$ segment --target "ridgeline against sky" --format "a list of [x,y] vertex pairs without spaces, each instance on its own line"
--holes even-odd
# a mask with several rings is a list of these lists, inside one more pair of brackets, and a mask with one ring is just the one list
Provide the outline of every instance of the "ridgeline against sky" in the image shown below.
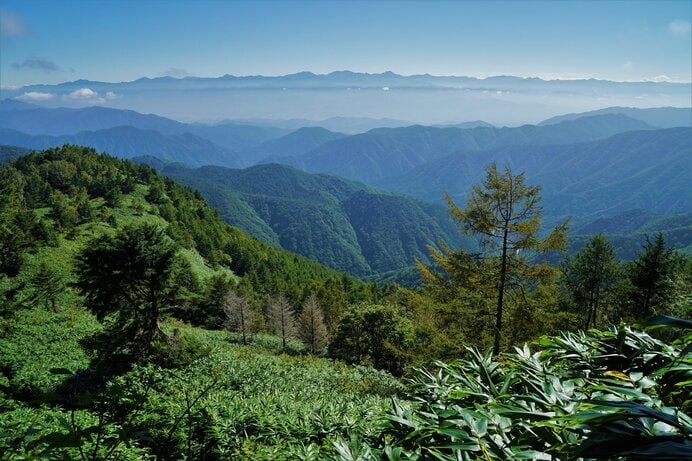
[[280,2],[160,1],[108,0],[95,2],[75,1],[3,0],[0,10],[1,50],[0,74],[3,87],[84,79],[112,82],[159,76],[283,75],[307,70],[321,74],[343,69],[374,73],[390,70],[402,74],[464,75],[482,77],[497,75],[535,76],[549,79],[594,78],[621,81],[663,80],[689,82],[692,50],[690,3],[685,1],[513,2],[408,2]]

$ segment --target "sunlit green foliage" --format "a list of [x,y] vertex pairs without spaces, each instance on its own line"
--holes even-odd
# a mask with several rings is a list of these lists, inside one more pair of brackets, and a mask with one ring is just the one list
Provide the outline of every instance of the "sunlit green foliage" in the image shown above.
[[[692,337],[689,333],[672,346],[642,332],[621,326],[607,331],[568,333],[539,341],[537,351],[525,346],[495,358],[469,347],[465,359],[449,364],[439,363],[435,370],[423,370],[410,385],[411,401],[395,401],[378,448],[390,459],[493,460],[598,458],[603,459],[688,459],[692,454],[692,420],[689,415],[692,386],[692,358],[688,346]],[[692,323],[665,318],[658,321],[691,328]],[[385,454],[397,452],[396,459]]]
[[[376,433],[371,421],[386,410],[389,397],[401,391],[401,385],[387,374],[368,368],[352,368],[308,356],[276,355],[262,346],[244,346],[232,343],[228,333],[199,330],[175,323],[162,325],[167,333],[196,343],[198,349],[206,350],[206,355],[174,369],[164,369],[154,365],[141,366],[110,380],[104,389],[94,394],[94,383],[88,379],[88,360],[79,346],[79,339],[85,337],[98,324],[87,312],[67,309],[58,315],[45,310],[29,311],[18,320],[15,334],[0,344],[9,347],[15,370],[8,387],[49,399],[49,406],[35,407],[4,399],[0,403],[7,415],[0,420],[0,447],[13,447],[6,459],[21,459],[19,454],[32,451],[38,455],[79,459],[78,442],[87,459],[105,459],[107,451],[155,454],[160,459],[267,459],[298,459],[301,453],[312,452],[321,459],[330,459],[336,453],[333,444],[337,439],[350,436],[373,437]],[[55,341],[29,343],[38,331],[54,335]],[[91,457],[98,436],[102,437],[99,456]],[[32,437],[17,441],[13,437],[23,431],[31,431]],[[61,364],[63,369],[51,372],[52,364]],[[35,361],[35,354],[41,354],[42,362]],[[71,409],[78,407],[73,422]],[[47,394],[57,390],[53,398]],[[278,341],[275,350],[282,349]]]
[[[463,209],[459,208],[447,194],[446,198],[450,213],[459,224],[462,232],[478,239],[480,252],[474,253],[442,246],[442,250],[432,249],[432,259],[443,273],[437,273],[438,269],[419,264],[424,283],[434,292],[442,292],[445,299],[437,298],[446,303],[459,301],[463,310],[474,309],[478,311],[476,318],[494,317],[491,325],[486,321],[483,329],[493,329],[493,351],[496,355],[506,343],[507,318],[510,310],[514,310],[514,322],[528,320],[530,326],[535,306],[530,294],[533,288],[539,284],[553,283],[557,273],[554,267],[545,260],[545,254],[565,249],[567,224],[562,224],[554,228],[545,237],[540,237],[542,209],[540,205],[540,187],[526,184],[524,172],[516,174],[507,166],[501,173],[493,162],[486,169],[486,175],[481,184],[473,186]],[[515,329],[513,341],[531,339],[520,337],[515,333],[526,330],[525,325]],[[468,302],[463,297],[477,297],[481,302]]]
[[[263,244],[222,223],[195,192],[158,177],[154,170],[70,146],[25,156],[0,169],[0,228],[0,348],[0,459],[250,459],[255,460],[498,459],[651,458],[690,459],[692,367],[688,321],[663,317],[654,322],[667,328],[646,333],[621,324],[606,331],[568,332],[495,356],[466,346],[470,339],[491,345],[495,334],[481,314],[494,307],[493,285],[483,281],[488,267],[470,255],[443,248],[437,262],[446,271],[427,292],[374,287]],[[505,340],[507,346],[571,322],[571,313],[554,312],[558,293],[553,282],[526,285],[527,291],[507,289],[510,302]],[[112,327],[119,322],[142,331],[156,331],[165,341],[148,342],[151,359],[123,368],[110,361],[94,361],[94,343],[105,329],[126,343],[131,337]],[[690,298],[689,261],[676,257],[673,267],[650,300],[651,309],[684,312]],[[257,334],[224,332],[224,303],[230,292],[243,296],[258,318]],[[262,333],[276,327],[276,309],[269,303],[284,294],[280,312],[302,305],[297,339],[287,335],[272,336]],[[331,354],[348,362],[369,364],[408,376],[408,390],[388,373],[363,366],[349,366],[312,355],[323,352],[332,333]],[[153,301],[179,319],[138,314],[132,305],[145,310]],[[669,255],[650,242],[640,262],[650,254]],[[144,296],[132,304],[123,301],[134,293]],[[408,363],[428,365],[420,371],[405,367]],[[184,321],[220,330],[199,330]],[[451,362],[428,366],[440,356]],[[636,300],[625,296],[624,307]]]

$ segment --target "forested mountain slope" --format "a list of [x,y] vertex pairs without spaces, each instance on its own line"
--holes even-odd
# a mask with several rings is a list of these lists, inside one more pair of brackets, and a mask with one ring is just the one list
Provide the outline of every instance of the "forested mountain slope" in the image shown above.
[[[360,276],[370,276],[411,266],[418,259],[428,261],[427,245],[444,241],[456,246],[460,241],[456,227],[443,207],[422,203],[410,198],[377,190],[363,184],[332,176],[308,174],[289,167],[275,164],[261,165],[242,170],[213,167],[192,169],[177,165],[159,166],[162,172],[177,181],[195,188],[216,208],[227,222],[267,241],[317,260],[332,267]],[[155,165],[154,159],[137,159]]]
[[304,127],[279,138],[270,140],[256,146],[240,152],[247,164],[264,163],[269,163],[283,157],[299,157],[328,142],[346,137],[347,135],[331,131],[321,127]]
[[685,212],[665,214],[657,214],[647,210],[637,209],[602,217],[585,223],[580,220],[574,220],[571,227],[569,248],[573,252],[580,250],[588,240],[597,234],[603,234],[611,241],[616,251],[618,258],[622,260],[633,260],[641,250],[642,244],[647,238],[661,233],[670,247],[677,249],[686,254],[692,255],[692,212]]
[[[223,222],[216,211],[208,206],[199,194],[157,174],[150,167],[96,153],[93,149],[71,146],[64,146],[20,157],[0,168],[0,189],[3,199],[0,209],[1,223],[0,252],[3,256],[1,271],[14,275],[23,269],[22,262],[26,253],[40,250],[43,246],[59,244],[68,254],[83,245],[88,237],[109,232],[132,223],[151,222],[163,227],[192,265],[192,272],[201,275],[224,271],[247,279],[247,283],[260,292],[294,291],[301,294],[305,286],[317,287],[331,280],[342,280],[342,274],[301,256],[266,244]],[[364,286],[353,279],[351,286]]]
[[446,191],[456,200],[463,200],[471,185],[481,178],[486,165],[490,162],[511,166],[515,171],[525,171],[529,181],[542,186],[546,214],[554,215],[595,216],[641,208],[660,213],[692,211],[692,190],[687,186],[692,169],[692,128],[672,128],[672,129],[639,131],[619,134],[606,139],[591,142],[541,146],[515,146],[478,152],[458,152],[433,161],[400,176],[379,181],[378,185],[387,189],[410,194],[424,200],[439,201]]
[[326,143],[301,157],[285,160],[290,164],[306,171],[331,173],[362,181],[371,182],[403,174],[417,167],[456,152],[472,152],[508,146],[536,146],[582,142],[604,138],[627,131],[647,129],[652,128],[643,122],[618,114],[592,116],[545,126],[526,125],[515,128],[498,128],[480,127],[469,129],[416,126],[388,129],[375,129],[363,134],[351,136]]

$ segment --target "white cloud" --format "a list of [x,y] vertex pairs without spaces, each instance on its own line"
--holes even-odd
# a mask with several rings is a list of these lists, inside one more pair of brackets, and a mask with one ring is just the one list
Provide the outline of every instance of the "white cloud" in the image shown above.
[[8,38],[25,36],[29,34],[29,29],[22,18],[8,10],[0,8],[0,36]]
[[672,81],[671,77],[670,77],[666,75],[659,75],[651,79],[651,81],[656,82],[670,82]]
[[46,101],[54,98],[56,96],[51,93],[41,92],[26,92],[21,95],[15,98],[23,101]]
[[660,83],[662,82],[677,83],[690,83],[692,79],[690,76],[685,77],[683,76],[670,76],[662,74],[649,79],[645,79],[644,81],[648,81]]
[[88,100],[100,97],[99,96],[98,92],[94,91],[89,88],[81,88],[74,91],[64,96],[65,99],[80,100]]
[[103,96],[96,91],[89,88],[84,87],[62,96],[63,100],[69,101],[73,101],[90,105],[97,104],[102,104],[109,100],[117,99],[122,96],[110,91]]
[[692,25],[690,21],[680,20],[674,20],[669,25],[669,31],[673,34],[682,36],[689,37],[692,30]]
[[72,101],[87,104],[103,104],[109,101],[121,98],[123,96],[112,91],[107,91],[104,95],[98,92],[86,87],[83,87],[62,96],[62,99],[66,101]]
[[632,69],[633,65],[633,62],[628,60],[629,61],[624,62],[621,67],[627,70]]

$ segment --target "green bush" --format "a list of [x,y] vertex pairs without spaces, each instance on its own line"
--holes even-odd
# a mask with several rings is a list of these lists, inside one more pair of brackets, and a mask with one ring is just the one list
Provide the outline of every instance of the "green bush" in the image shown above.
[[409,320],[400,314],[394,306],[368,305],[354,307],[343,316],[339,322],[336,333],[329,346],[329,355],[353,364],[366,364],[400,375],[409,359],[405,351],[413,344],[413,326]]

